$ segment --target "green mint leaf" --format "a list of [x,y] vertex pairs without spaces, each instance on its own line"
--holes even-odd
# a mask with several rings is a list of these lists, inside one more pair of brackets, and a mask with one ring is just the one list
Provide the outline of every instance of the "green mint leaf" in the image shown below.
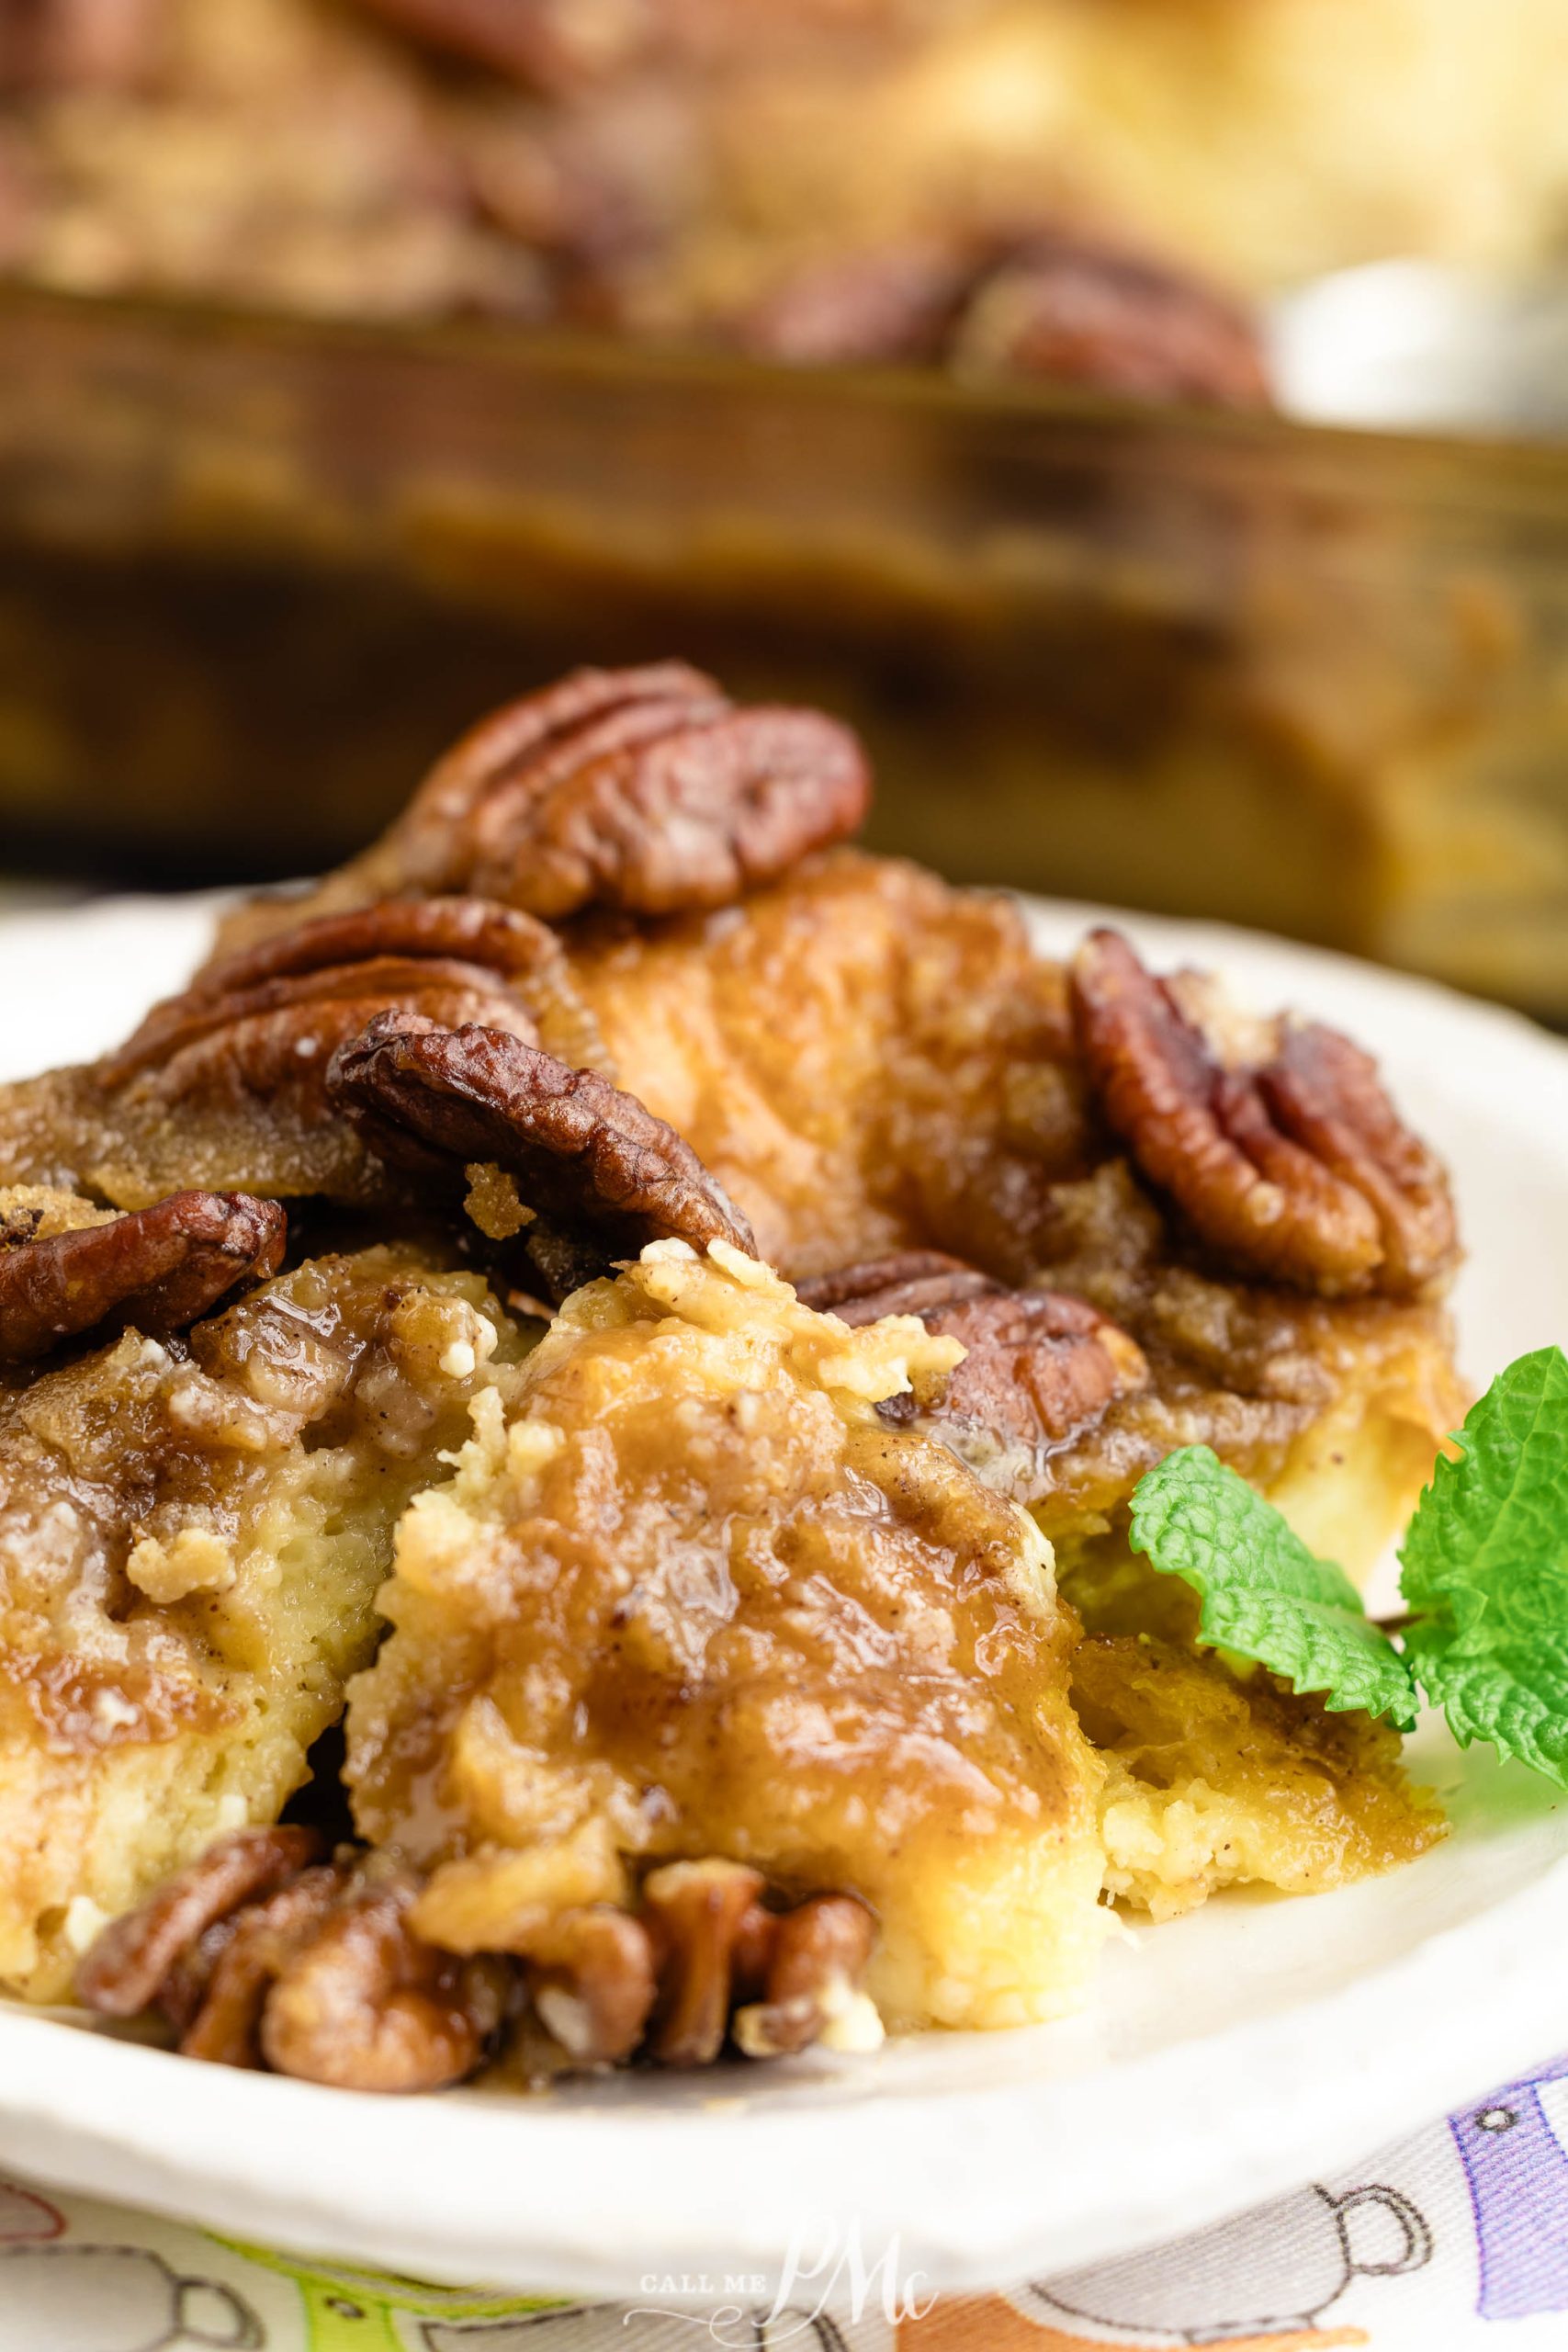
[[1480,1737],[1568,1787],[1568,1360],[1557,1347],[1519,1358],[1499,1375],[1468,1416],[1457,1438],[1459,1456],[1439,1460],[1401,1546],[1402,1593],[1416,1617],[1405,1643],[1422,1685],[1463,1746]]
[[1359,1597],[1341,1568],[1315,1558],[1278,1510],[1202,1445],[1179,1449],[1142,1478],[1133,1497],[1131,1542],[1159,1571],[1179,1576],[1201,1595],[1200,1639],[1255,1659],[1302,1691],[1321,1691],[1330,1711],[1358,1709],[1392,1716],[1403,1729],[1414,1724],[1416,1701],[1409,1668],[1385,1634],[1366,1618]]

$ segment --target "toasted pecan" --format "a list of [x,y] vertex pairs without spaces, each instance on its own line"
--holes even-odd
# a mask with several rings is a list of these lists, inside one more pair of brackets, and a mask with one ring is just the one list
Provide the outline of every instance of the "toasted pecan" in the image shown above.
[[131,1325],[155,1337],[180,1330],[201,1317],[230,1292],[274,1274],[281,1261],[287,1237],[287,1216],[276,1204],[237,1194],[186,1191],[131,1214],[43,1236],[34,1233],[11,1241],[0,1231],[0,1363],[31,1362],[67,1339],[104,1327]]
[[570,1908],[535,1930],[525,1948],[534,2004],[544,2027],[575,2064],[597,2067],[623,2063],[633,2055],[642,2041],[658,1991],[654,1944],[645,1923],[612,1905],[599,1904]]
[[477,2069],[503,2014],[505,1971],[491,1959],[460,1958],[439,1951],[416,1934],[407,1917],[420,1882],[408,1872],[368,1873],[342,1894],[320,1924],[288,1952],[265,1998],[259,2027],[262,2052],[274,2070],[319,2083],[357,2090],[402,2093],[438,2088],[464,2079]]
[[513,1036],[473,1024],[446,1032],[408,1014],[385,1014],[336,1055],[330,1074],[330,1091],[377,1155],[434,1190],[460,1190],[465,1170],[477,1165],[498,1167],[515,1181],[523,1204],[557,1234],[590,1237],[597,1267],[635,1253],[654,1238],[681,1238],[700,1248],[716,1238],[755,1255],[755,1241],[744,1219],[676,1131],[595,1071],[575,1069]]
[[110,1091],[139,1080],[169,1103],[273,1100],[285,1093],[325,1114],[324,1072],[333,1048],[380,1012],[400,1006],[450,1023],[471,1018],[533,1035],[534,1028],[512,984],[559,960],[559,946],[544,928],[513,909],[464,898],[391,901],[312,920],[206,967],[185,990],[155,1006],[127,1042],[97,1064],[98,1082]]
[[76,1971],[76,1996],[85,2006],[106,2015],[126,2018],[150,2008],[169,1973],[214,1924],[286,1884],[316,1860],[322,1841],[310,1829],[282,1825],[274,1827],[244,1828],[219,1840],[189,1865],[163,1883],[146,1901],[103,1929]]
[[[1013,1291],[958,1260],[933,1251],[908,1251],[817,1278],[796,1286],[803,1303],[860,1327],[888,1315],[915,1314],[931,1331],[958,1339],[967,1350],[931,1410],[935,1417],[983,1426],[1003,1442],[1036,1446],[1060,1442],[1099,1421],[1115,1400],[1147,1385],[1149,1368],[1132,1338],[1085,1300],[1055,1291]],[[890,1419],[913,1413],[913,1399],[897,1399]]]
[[385,838],[326,887],[328,895],[470,890],[556,921],[594,905],[647,915],[719,906],[788,870],[808,852],[847,836],[863,820],[869,796],[869,775],[860,743],[848,729],[815,710],[734,706],[714,681],[677,662],[617,672],[584,670],[491,715],[444,755]]
[[261,2028],[266,1999],[288,1961],[322,1922],[343,1892],[348,1876],[344,1864],[333,1862],[309,1868],[271,1894],[258,1897],[209,1930],[188,1958],[164,1981],[159,2006],[178,2030],[180,2053],[240,2067],[255,2068],[262,2064]]
[[793,2054],[816,2041],[858,1988],[875,1943],[875,1922],[868,1907],[852,1895],[829,1894],[809,1897],[790,1912],[754,1914],[753,1968],[761,1962],[762,1998],[738,2007],[731,2021],[734,2037],[744,2055],[756,2058]]
[[1165,260],[1062,224],[1041,224],[1028,229],[913,239],[817,261],[792,272],[737,320],[731,333],[744,349],[796,364],[948,363],[963,372],[1030,377],[1141,399],[1182,400],[1240,408],[1268,405],[1270,390],[1258,326],[1241,305]]
[[1439,1283],[1458,1260],[1457,1230],[1448,1181],[1435,1156],[1403,1126],[1369,1057],[1333,1031],[1314,1025],[1275,1028],[1270,1049],[1253,1062],[1224,1058],[1189,1013],[1175,988],[1152,977],[1120,934],[1093,932],[1075,960],[1072,980],[1075,1016],[1088,1076],[1108,1124],[1126,1141],[1144,1178],[1175,1203],[1201,1241],[1236,1269],[1330,1296],[1378,1292],[1395,1296],[1417,1295]]

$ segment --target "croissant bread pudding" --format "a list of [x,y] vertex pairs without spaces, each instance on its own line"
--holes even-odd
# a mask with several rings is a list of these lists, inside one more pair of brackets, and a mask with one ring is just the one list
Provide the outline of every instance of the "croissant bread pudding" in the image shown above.
[[713,680],[675,663],[574,676],[487,719],[441,762],[384,840],[305,892],[236,908],[192,982],[102,1060],[0,1089],[0,1969],[22,1996],[158,2020],[183,2051],[367,2089],[434,2088],[500,2062],[530,2080],[572,2067],[872,2047],[886,2030],[1018,2025],[1080,2004],[1116,1905],[1167,1917],[1235,1883],[1312,1893],[1415,1857],[1442,1833],[1435,1805],[1403,1777],[1397,1729],[1201,1642],[1197,1598],[1134,1544],[1134,1490],[1184,1449],[1210,1448],[1317,1551],[1364,1572],[1410,1504],[1462,1409],[1442,1296],[1459,1251],[1446,1178],[1351,1041],[1301,1018],[1244,1013],[1206,977],[1155,978],[1117,933],[1093,933],[1068,966],[1041,956],[1015,904],[846,847],[870,793],[859,743],[819,713],[735,707]]

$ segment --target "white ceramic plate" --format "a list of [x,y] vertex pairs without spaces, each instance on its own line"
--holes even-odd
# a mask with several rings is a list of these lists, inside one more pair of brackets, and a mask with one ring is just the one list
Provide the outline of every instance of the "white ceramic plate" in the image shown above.
[[[1009,2034],[917,2038],[860,2062],[821,2057],[696,2078],[627,2076],[535,2099],[482,2092],[390,2102],[197,2065],[13,2007],[0,2010],[0,2159],[62,2184],[191,2218],[242,2237],[456,2282],[637,2299],[649,2276],[774,2278],[794,2246],[813,2251],[856,2227],[863,2254],[946,2290],[1018,2282],[1175,2233],[1342,2164],[1536,2062],[1564,2038],[1561,1956],[1568,1932],[1568,1805],[1523,1771],[1458,1753],[1429,1727],[1413,1761],[1449,1798],[1454,1835],[1412,1868],[1342,1894],[1291,1902],[1231,1898],[1110,1951],[1095,2007],[1070,2024]],[[1129,919],[1156,958],[1213,966],[1259,1008],[1292,1001],[1348,1027],[1381,1054],[1407,1110],[1455,1168],[1472,1258],[1458,1292],[1465,1363],[1478,1382],[1523,1349],[1568,1337],[1568,1049],[1507,1014],[1331,956],[1215,929]],[[118,1038],[150,998],[178,983],[203,944],[209,910],[199,902],[120,902],[0,923],[0,1077],[93,1053]],[[1045,944],[1076,938],[1088,910],[1043,904],[1036,913]]]

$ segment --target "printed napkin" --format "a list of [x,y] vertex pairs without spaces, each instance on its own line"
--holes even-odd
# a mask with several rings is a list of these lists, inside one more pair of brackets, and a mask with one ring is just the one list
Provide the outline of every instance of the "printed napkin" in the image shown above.
[[611,2307],[452,2290],[265,2251],[17,2180],[0,2183],[0,2352],[197,2352],[197,2347],[245,2347],[251,2352],[1059,2352],[1219,2345],[1235,2352],[1317,2352],[1363,2345],[1378,2352],[1564,2352],[1568,2345],[1568,2054],[1500,2088],[1342,2175],[1307,2183],[1283,2198],[1181,2241],[993,2296],[934,2301],[891,2260],[857,2293],[845,2265],[797,2278],[782,2309],[735,2301],[698,2317],[681,2308],[681,2282],[650,2276],[638,2301]]

